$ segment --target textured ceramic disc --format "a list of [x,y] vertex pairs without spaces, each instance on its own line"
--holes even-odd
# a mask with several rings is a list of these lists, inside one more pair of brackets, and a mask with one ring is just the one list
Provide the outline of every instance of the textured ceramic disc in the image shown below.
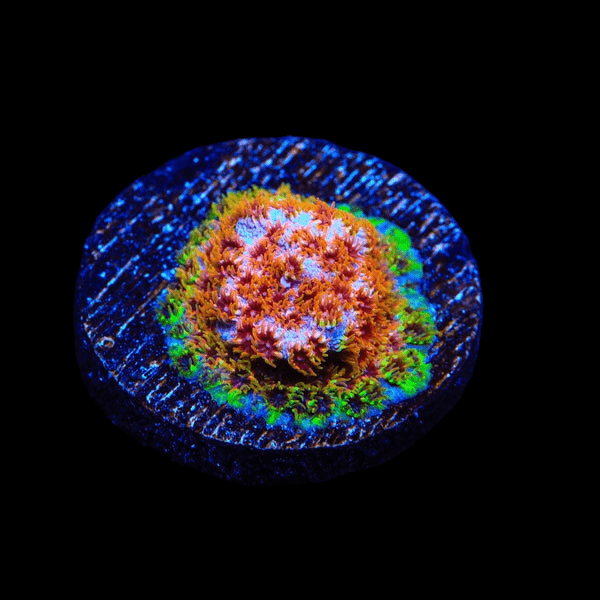
[[[373,156],[349,150],[323,140],[290,137],[235,140],[194,149],[133,182],[99,215],[84,248],[76,289],[75,322],[79,366],[88,390],[112,421],[138,441],[167,454],[172,459],[219,477],[250,484],[321,481],[386,461],[411,445],[445,415],[459,399],[474,368],[481,328],[482,300],[478,270],[465,234],[440,202],[402,170]],[[232,407],[215,402],[200,384],[180,376],[168,356],[164,332],[156,318],[157,301],[170,279],[177,251],[186,244],[190,232],[206,218],[210,205],[227,192],[258,186],[275,190],[284,181],[298,194],[316,196],[325,202],[348,203],[361,208],[369,216],[383,217],[408,232],[424,263],[424,294],[435,308],[438,335],[430,353],[431,380],[426,390],[369,418],[306,430],[267,426],[263,418],[249,416]]]

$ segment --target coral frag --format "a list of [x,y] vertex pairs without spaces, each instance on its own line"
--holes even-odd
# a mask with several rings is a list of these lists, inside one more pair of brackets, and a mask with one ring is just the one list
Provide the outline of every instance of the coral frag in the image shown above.
[[215,400],[265,418],[269,425],[322,426],[332,420],[359,419],[423,390],[430,379],[426,353],[436,333],[431,308],[417,291],[423,270],[405,232],[383,219],[371,219],[347,206],[335,207],[316,198],[294,195],[286,184],[274,192],[258,188],[230,193],[212,207],[209,217],[191,235],[180,255],[174,281],[162,299],[157,317],[166,330],[170,356],[183,376],[197,377]]

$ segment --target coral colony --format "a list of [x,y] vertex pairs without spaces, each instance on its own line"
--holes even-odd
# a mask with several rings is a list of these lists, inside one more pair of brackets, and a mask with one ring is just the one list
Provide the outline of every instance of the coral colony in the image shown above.
[[417,290],[424,272],[406,232],[382,218],[367,218],[360,210],[294,194],[286,184],[274,192],[257,188],[229,193],[213,206],[207,219],[194,231],[180,254],[175,279],[163,295],[157,317],[165,329],[170,356],[183,377],[197,378],[215,401],[263,418],[269,426],[321,427],[329,423],[364,419],[425,389],[430,377],[427,354],[436,333],[432,308]]

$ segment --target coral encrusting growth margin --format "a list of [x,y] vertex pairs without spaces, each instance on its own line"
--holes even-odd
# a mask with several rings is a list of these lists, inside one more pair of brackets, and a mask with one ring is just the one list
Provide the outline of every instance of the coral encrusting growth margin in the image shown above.
[[180,253],[176,278],[161,301],[157,317],[166,330],[170,356],[182,375],[199,379],[215,400],[264,417],[269,424],[291,424],[305,427],[324,426],[330,419],[355,420],[419,392],[426,387],[430,376],[426,353],[436,334],[432,309],[417,290],[423,269],[406,233],[383,219],[368,218],[348,206],[334,207],[316,198],[294,195],[286,184],[274,192],[258,188],[228,194],[211,207],[210,215],[190,236],[190,240]]

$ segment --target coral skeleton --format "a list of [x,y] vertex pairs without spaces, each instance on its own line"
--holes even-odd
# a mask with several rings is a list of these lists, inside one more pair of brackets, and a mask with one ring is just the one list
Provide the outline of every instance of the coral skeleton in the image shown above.
[[285,183],[275,191],[257,188],[229,193],[211,207],[208,218],[195,230],[181,252],[175,278],[162,298],[157,317],[166,330],[169,354],[182,376],[198,379],[216,401],[265,418],[268,424],[321,428],[332,420],[347,421],[365,418],[426,388],[430,377],[427,355],[436,333],[433,310],[418,290],[424,272],[407,234],[385,219],[366,217],[360,210],[294,194]]

